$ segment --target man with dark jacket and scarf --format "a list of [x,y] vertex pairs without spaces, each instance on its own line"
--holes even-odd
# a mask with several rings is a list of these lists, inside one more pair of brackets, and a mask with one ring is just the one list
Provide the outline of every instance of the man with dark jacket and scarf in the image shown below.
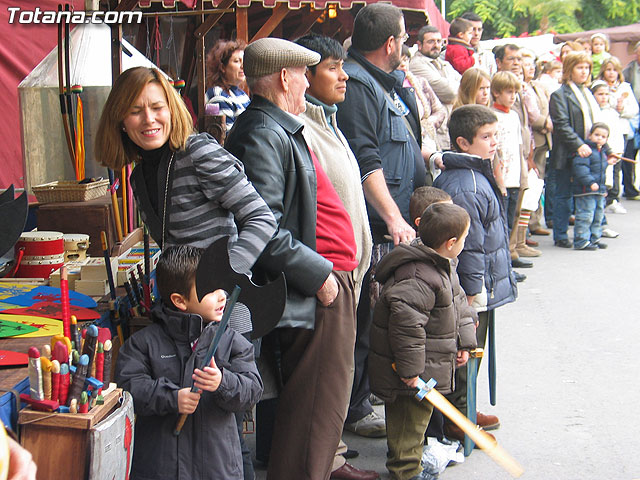
[[[254,360],[253,345],[230,327],[224,331],[212,362],[204,370],[200,369],[224,311],[226,296],[222,290],[215,290],[198,302],[195,286],[195,275],[203,250],[190,246],[167,247],[157,265],[157,285],[163,302],[152,311],[153,324],[131,336],[119,351],[116,367],[117,384],[132,394],[137,417],[131,478],[146,480],[204,479],[211,480],[243,480],[243,468],[241,448],[234,413],[250,410],[260,397],[264,388]],[[180,414],[189,414],[180,435],[176,437],[173,432]],[[191,392],[192,382],[199,392]]]
[[[359,165],[374,244],[372,265],[395,245],[410,242],[415,238],[415,230],[410,226],[409,200],[414,189],[427,184],[427,173],[421,153],[421,130],[415,94],[402,86],[404,73],[396,70],[400,64],[402,47],[407,38],[403,14],[401,10],[391,5],[379,3],[366,6],[359,11],[354,21],[352,43],[344,69],[349,76],[345,100],[338,108],[338,121]],[[367,372],[367,358],[369,346],[369,330],[372,318],[369,286],[372,275],[371,268],[363,283],[358,310],[354,380],[348,416],[345,428],[358,434],[375,437],[384,435],[384,421],[374,412],[369,400],[370,394]]]
[[353,335],[348,334],[354,323],[355,301],[352,271],[357,267],[357,248],[350,218],[335,189],[303,137],[303,123],[297,116],[305,111],[306,67],[319,63],[320,55],[294,43],[276,38],[263,38],[249,45],[244,54],[244,71],[253,96],[250,106],[236,121],[227,139],[225,147],[244,163],[247,176],[274,214],[279,228],[257,261],[254,275],[258,280],[284,272],[287,283],[287,299],[285,311],[276,329],[263,340],[261,354],[278,366],[275,373],[280,382],[276,414],[267,474],[268,480],[328,480],[342,431],[353,365]]

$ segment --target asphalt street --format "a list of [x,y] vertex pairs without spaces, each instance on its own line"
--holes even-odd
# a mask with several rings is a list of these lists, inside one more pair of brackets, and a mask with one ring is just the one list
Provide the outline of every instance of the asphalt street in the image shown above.
[[[501,427],[493,432],[499,442],[524,468],[523,480],[640,480],[640,415],[637,409],[640,405],[638,338],[640,334],[640,316],[638,312],[640,260],[640,201],[622,201],[629,213],[607,215],[610,227],[621,233],[617,239],[604,239],[610,248],[596,251],[575,251],[554,247],[551,237],[536,236],[544,255],[536,259],[534,268],[519,270],[527,275],[526,281],[519,284],[519,296],[515,303],[499,308],[496,313],[497,377],[497,406],[489,405],[486,358],[483,362],[478,381],[478,406],[480,411],[500,416]],[[476,449],[463,463],[449,467],[439,478],[448,480],[473,479],[503,480],[511,477],[482,452]],[[359,450],[360,456],[349,461],[357,467],[376,470],[384,480],[390,478],[385,467],[386,439],[368,439],[345,432],[343,438],[350,448]],[[257,479],[265,479],[265,471],[257,470]]]

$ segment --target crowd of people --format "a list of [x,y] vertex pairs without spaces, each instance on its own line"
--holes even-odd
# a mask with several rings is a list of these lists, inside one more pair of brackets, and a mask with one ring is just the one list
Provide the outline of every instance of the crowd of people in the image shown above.
[[[579,43],[563,45],[559,58],[539,63],[534,54],[509,43],[489,52],[479,50],[483,21],[471,12],[452,22],[446,49],[441,31],[430,25],[421,28],[410,50],[402,11],[388,4],[371,4],[358,11],[347,50],[334,39],[310,34],[293,42],[267,37],[247,45],[223,40],[208,53],[207,100],[226,116],[228,129],[224,148],[208,135],[195,133],[184,103],[159,71],[141,67],[126,71],[117,79],[103,111],[96,142],[96,158],[114,169],[135,161],[131,185],[150,233],[164,250],[156,274],[162,302],[153,312],[154,324],[132,336],[121,349],[116,368],[118,383],[133,394],[137,417],[132,478],[254,479],[252,457],[266,465],[268,480],[377,479],[380,473],[356,468],[346,461],[357,454],[340,440],[344,429],[366,437],[387,437],[387,467],[394,480],[430,478],[420,465],[425,436],[462,440],[465,432],[413,396],[420,377],[437,379],[437,389],[486,431],[500,428],[497,416],[466,411],[466,363],[471,349],[484,346],[498,308],[517,299],[517,282],[527,278],[516,269],[534,266],[530,258],[542,255],[531,235],[553,235],[555,246],[589,251],[605,248],[600,236],[615,237],[603,213],[624,213],[620,198],[640,200],[634,177],[638,140],[638,102],[640,98],[640,44],[635,47],[637,58],[623,71],[619,60],[607,54],[607,37],[596,33],[590,40],[591,53]],[[285,310],[275,329],[252,345],[248,338],[252,323],[260,322],[260,312],[237,316],[208,367],[197,369],[225,308],[226,295],[219,290],[197,299],[194,276],[203,249],[225,235],[231,239],[230,263],[262,284],[284,272],[287,284]],[[243,443],[242,416],[256,405],[256,452],[250,452]],[[170,428],[180,414],[191,414],[177,438]],[[568,236],[568,226],[575,221],[573,243]],[[384,417],[373,409],[383,401]]]

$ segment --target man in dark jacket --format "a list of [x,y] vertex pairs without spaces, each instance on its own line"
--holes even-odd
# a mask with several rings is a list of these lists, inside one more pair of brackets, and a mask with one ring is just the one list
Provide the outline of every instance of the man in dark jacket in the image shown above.
[[[352,43],[344,69],[349,76],[345,100],[338,108],[338,121],[359,165],[374,244],[372,265],[387,251],[399,243],[407,243],[415,239],[415,230],[410,226],[409,200],[414,189],[425,185],[427,177],[425,165],[421,153],[421,130],[415,94],[402,86],[405,73],[395,70],[400,64],[402,44],[408,39],[401,9],[382,3],[365,6],[355,17]],[[367,374],[367,360],[371,319],[370,272],[364,279],[358,310],[354,381],[346,428],[358,434],[375,437],[384,435],[384,420],[376,415],[369,401],[370,393]]]
[[256,277],[275,275],[283,271],[287,282],[287,301],[285,311],[276,329],[263,342],[262,356],[269,357],[279,368],[275,375],[281,382],[268,467],[267,478],[275,480],[328,479],[342,431],[353,363],[353,334],[348,333],[354,326],[355,305],[352,272],[357,265],[357,249],[351,221],[337,193],[303,137],[303,122],[296,116],[305,111],[306,67],[319,63],[320,55],[294,43],[274,38],[265,38],[249,44],[244,55],[244,69],[253,97],[250,106],[235,122],[224,146],[245,164],[246,174],[274,214],[279,227],[257,262]]
[[[211,292],[198,302],[195,287],[195,274],[202,250],[189,246],[166,248],[158,264],[157,281],[163,303],[152,311],[153,324],[131,336],[119,351],[116,367],[116,380],[119,386],[131,392],[137,417],[131,478],[145,480],[207,479],[212,480],[243,480],[243,469],[241,449],[234,412],[246,411],[256,404],[262,393],[262,382],[255,365],[253,345],[231,328],[227,328],[221,338],[212,365],[199,371],[218,327],[227,298],[222,290]],[[189,414],[179,437],[172,434],[180,414]],[[200,389],[200,393],[190,392],[192,383]]]

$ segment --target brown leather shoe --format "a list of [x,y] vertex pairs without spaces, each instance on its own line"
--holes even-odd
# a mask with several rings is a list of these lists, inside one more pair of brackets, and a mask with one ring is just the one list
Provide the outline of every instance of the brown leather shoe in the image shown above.
[[525,244],[526,245],[516,246],[516,251],[520,258],[521,257],[537,257],[541,255],[542,255],[542,251],[539,250],[532,247],[530,247]]
[[537,228],[539,229],[532,230],[530,233],[533,235],[547,236],[550,235],[551,232],[549,230],[542,228]]
[[526,245],[530,247],[538,247],[540,243],[532,239],[528,238],[526,240]]
[[332,472],[329,479],[342,480],[375,480],[380,478],[378,473],[374,471],[368,470],[360,470],[348,463],[345,463],[342,467]]
[[[464,438],[465,434],[457,425],[446,422],[444,428],[445,436],[451,439],[457,440],[464,443]],[[492,434],[485,432],[491,439],[495,441],[495,437]],[[475,448],[478,448],[476,444]],[[480,427],[477,428],[481,429]]]
[[493,415],[487,415],[477,411],[476,415],[477,419],[476,418],[476,423],[485,430],[494,430],[500,428],[500,422],[497,416]]

